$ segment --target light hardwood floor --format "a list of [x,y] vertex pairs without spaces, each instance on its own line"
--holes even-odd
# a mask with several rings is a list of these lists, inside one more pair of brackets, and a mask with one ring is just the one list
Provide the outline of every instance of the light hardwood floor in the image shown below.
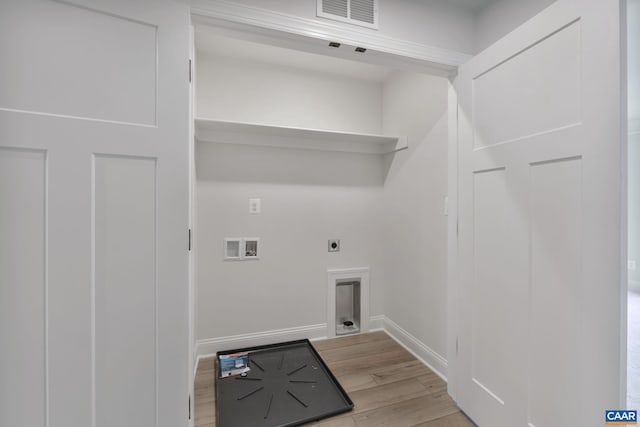
[[[475,426],[459,410],[446,391],[446,383],[382,331],[312,342],[315,347],[354,403],[354,411],[310,424],[316,427],[419,427],[460,427]],[[195,427],[215,427],[215,379],[214,358],[200,360],[195,381]]]

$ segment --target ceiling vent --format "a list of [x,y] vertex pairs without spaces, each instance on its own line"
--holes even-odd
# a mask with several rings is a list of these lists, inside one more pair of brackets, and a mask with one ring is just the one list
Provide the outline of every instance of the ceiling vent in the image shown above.
[[375,29],[378,29],[378,0],[317,0],[317,16],[338,21],[357,25]]

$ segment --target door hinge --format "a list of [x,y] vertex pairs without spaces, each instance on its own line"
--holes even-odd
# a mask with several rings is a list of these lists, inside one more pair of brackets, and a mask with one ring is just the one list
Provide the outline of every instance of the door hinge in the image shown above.
[[192,80],[192,61],[193,60],[189,59],[188,66],[188,75],[189,81],[191,84]]
[[459,237],[459,223],[456,219],[456,237]]
[[191,229],[188,229],[188,251],[191,251],[192,247],[192,234]]
[[188,419],[191,420],[191,397],[189,394],[188,401]]

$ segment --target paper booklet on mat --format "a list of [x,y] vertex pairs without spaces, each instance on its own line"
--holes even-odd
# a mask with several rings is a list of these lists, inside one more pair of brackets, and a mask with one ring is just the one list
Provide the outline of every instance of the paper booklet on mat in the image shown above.
[[250,371],[249,364],[249,352],[242,352],[233,354],[221,355],[219,357],[220,373],[219,377],[222,378],[232,376],[240,375],[249,371]]

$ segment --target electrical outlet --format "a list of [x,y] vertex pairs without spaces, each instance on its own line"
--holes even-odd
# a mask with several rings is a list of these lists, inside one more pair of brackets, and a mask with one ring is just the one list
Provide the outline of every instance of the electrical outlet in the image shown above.
[[636,270],[636,261],[634,260],[628,260],[628,270],[632,270],[630,271]]
[[328,242],[328,251],[331,252],[339,252],[340,250],[340,240],[338,239],[329,239]]
[[250,198],[249,201],[249,210],[250,214],[259,214],[261,211],[261,199],[259,198]]

